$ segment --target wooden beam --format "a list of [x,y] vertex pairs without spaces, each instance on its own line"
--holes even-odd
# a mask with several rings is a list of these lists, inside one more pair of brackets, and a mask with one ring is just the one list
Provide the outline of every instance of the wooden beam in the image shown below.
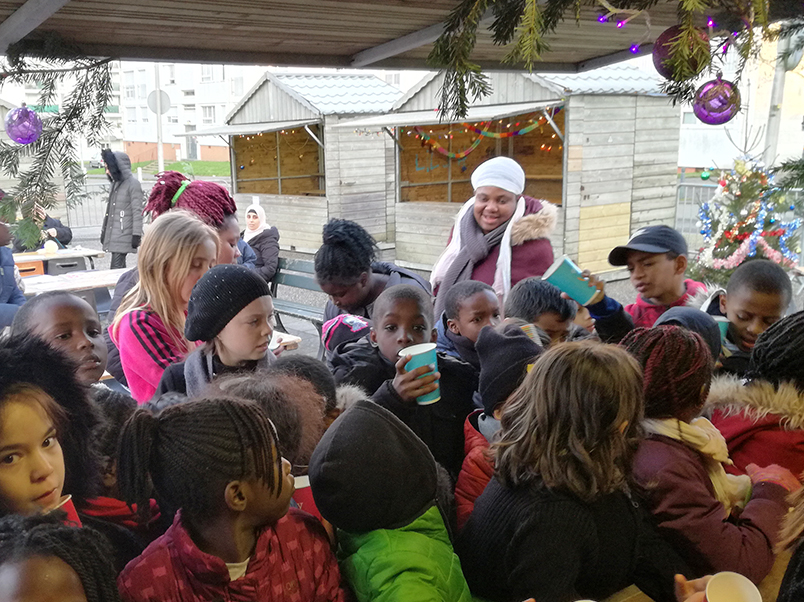
[[444,28],[444,23],[438,23],[371,48],[364,50],[353,55],[351,62],[351,67],[364,67],[375,63],[381,60],[399,55],[411,50],[433,43],[441,34]]
[[0,24],[0,54],[4,54],[10,44],[17,42],[33,31],[69,2],[69,0],[28,0]]

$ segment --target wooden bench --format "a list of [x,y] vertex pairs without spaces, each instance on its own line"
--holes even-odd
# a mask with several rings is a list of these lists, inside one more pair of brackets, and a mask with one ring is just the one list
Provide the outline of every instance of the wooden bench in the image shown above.
[[324,359],[324,348],[322,338],[322,329],[324,318],[324,312],[323,308],[278,298],[278,285],[317,292],[323,292],[315,280],[313,262],[308,260],[290,259],[280,257],[276,274],[270,284],[277,326],[282,332],[289,332],[280,319],[282,315],[297,318],[311,322],[318,332],[319,346],[317,359]]

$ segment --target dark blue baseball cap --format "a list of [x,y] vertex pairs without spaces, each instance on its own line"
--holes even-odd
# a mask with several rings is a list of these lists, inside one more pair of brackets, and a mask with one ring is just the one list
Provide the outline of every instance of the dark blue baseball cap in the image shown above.
[[649,253],[673,253],[686,256],[688,252],[686,240],[680,233],[666,225],[657,225],[642,228],[636,231],[625,245],[615,247],[610,253],[608,259],[609,263],[614,266],[622,266],[627,265],[627,259],[629,251],[639,251]]

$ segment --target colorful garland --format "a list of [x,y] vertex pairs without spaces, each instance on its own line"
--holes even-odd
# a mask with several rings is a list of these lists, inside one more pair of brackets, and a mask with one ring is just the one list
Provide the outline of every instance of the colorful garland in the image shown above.
[[421,126],[415,126],[414,128],[417,133],[417,138],[420,136],[425,141],[435,150],[445,156],[452,159],[462,159],[469,155],[472,151],[476,149],[483,140],[482,136],[477,138],[469,147],[457,153],[452,152],[445,148],[436,140],[424,132]]
[[501,139],[519,136],[526,134],[543,125],[538,122],[538,121],[519,130],[515,131],[502,132],[500,133],[488,131],[487,129],[482,130],[467,123],[462,124],[463,127],[470,130],[479,135],[494,139]]
[[[730,269],[735,268],[741,264],[751,252],[752,240],[751,238],[745,240],[731,256],[727,258],[713,260],[713,267],[717,269]],[[755,245],[761,250],[765,257],[777,263],[786,267],[792,267],[796,265],[796,262],[786,257],[779,251],[770,246],[764,238],[760,237],[755,241]]]

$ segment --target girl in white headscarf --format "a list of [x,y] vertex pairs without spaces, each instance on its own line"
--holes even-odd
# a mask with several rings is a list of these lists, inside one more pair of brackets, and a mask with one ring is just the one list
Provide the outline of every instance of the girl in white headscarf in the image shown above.
[[241,234],[241,238],[253,249],[256,255],[255,269],[266,281],[270,282],[276,273],[279,255],[279,233],[277,227],[272,227],[267,223],[264,209],[257,202],[247,207],[245,214],[247,227]]
[[524,278],[542,275],[553,262],[552,246],[548,237],[555,228],[557,211],[555,206],[546,201],[523,196],[525,185],[525,174],[518,162],[506,157],[496,157],[481,164],[474,172],[471,179],[475,195],[464,204],[457,214],[448,246],[436,262],[431,275],[431,282],[436,293],[436,317],[443,311],[446,292],[453,284],[465,280],[476,280],[490,284],[503,301],[511,287]]

